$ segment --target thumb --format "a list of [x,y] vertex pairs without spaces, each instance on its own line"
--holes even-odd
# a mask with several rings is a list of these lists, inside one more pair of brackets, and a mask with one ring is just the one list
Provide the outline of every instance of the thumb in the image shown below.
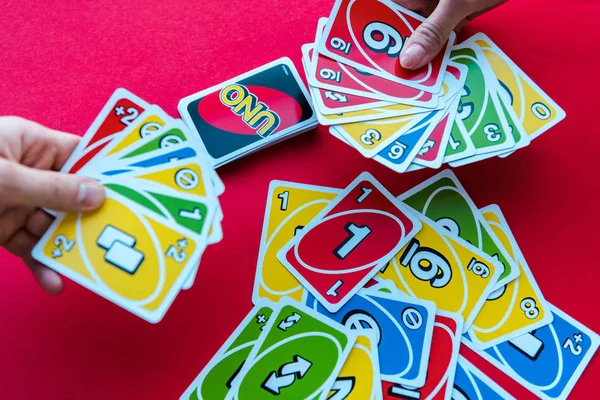
[[440,51],[448,39],[451,33],[454,29],[469,13],[464,7],[457,7],[452,0],[441,0],[433,12],[414,32],[407,42],[400,55],[400,62],[402,67],[408,69],[417,69],[429,63]]
[[73,212],[84,211],[90,211],[98,208],[103,204],[105,195],[103,186],[90,178],[51,171],[34,169],[4,160],[0,160],[0,200],[11,206],[24,206],[45,208],[57,211]]

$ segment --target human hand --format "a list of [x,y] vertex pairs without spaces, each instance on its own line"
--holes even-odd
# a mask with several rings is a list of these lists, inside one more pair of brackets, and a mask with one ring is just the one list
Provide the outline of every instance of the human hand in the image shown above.
[[460,28],[468,21],[508,1],[509,0],[392,0],[400,5],[428,17],[417,29],[408,40],[400,54],[400,62],[403,67],[409,69],[417,69],[429,63],[440,51],[448,39],[452,31]]
[[36,280],[45,291],[51,294],[61,293],[63,286],[62,279],[58,274],[31,258],[31,250],[50,225],[54,219],[39,208],[69,212],[90,211],[100,207],[104,201],[104,187],[90,178],[54,172],[61,168],[79,141],[78,136],[50,129],[31,121],[16,117],[0,117],[0,246],[21,258],[32,272]]

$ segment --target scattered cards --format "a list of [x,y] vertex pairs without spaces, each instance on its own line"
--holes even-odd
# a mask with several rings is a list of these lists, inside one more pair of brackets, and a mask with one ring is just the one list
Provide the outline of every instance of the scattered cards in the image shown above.
[[[422,21],[422,17],[389,0],[337,0],[329,17],[319,20],[314,44],[305,44],[302,49],[304,67],[319,123],[330,126],[330,133],[355,149],[365,157],[371,158],[397,172],[404,172],[427,168],[437,169],[444,163],[459,166],[496,156],[504,157],[523,147],[565,118],[565,112],[498,48],[486,35],[480,33],[456,46],[454,33],[437,57],[425,67],[415,71],[403,69],[399,62],[399,55],[407,40]],[[503,275],[500,285],[508,278]]]
[[218,242],[222,236],[220,222],[223,216],[217,197],[223,193],[224,187],[214,170],[196,134],[190,132],[182,122],[171,118],[157,106],[150,105],[123,89],[118,89],[110,98],[65,165],[63,171],[94,178],[104,185],[107,199],[103,207],[93,213],[70,214],[60,213],[34,249],[32,255],[38,261],[144,319],[154,323],[162,318],[178,293],[183,289],[190,286],[204,250],[209,244]]

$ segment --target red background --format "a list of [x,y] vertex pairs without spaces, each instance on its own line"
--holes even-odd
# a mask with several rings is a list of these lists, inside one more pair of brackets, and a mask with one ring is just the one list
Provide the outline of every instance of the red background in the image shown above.
[[[268,184],[273,178],[342,188],[367,169],[396,195],[434,174],[431,169],[400,175],[364,158],[334,138],[322,128],[268,149],[219,170],[228,190],[221,198],[224,211],[224,240],[206,251],[195,286],[178,297],[162,322],[153,326],[70,281],[62,295],[54,298],[43,293],[20,261],[0,251],[0,398],[93,399],[177,399],[250,308],[250,299]],[[333,1],[259,1],[95,1],[3,0],[0,13],[0,115],[15,114],[67,131],[83,133],[115,88],[123,86],[175,116],[178,99],[286,55],[300,67],[301,45],[313,39],[318,17],[328,15]],[[515,0],[473,22],[461,37],[483,30],[568,112],[566,120],[509,158],[489,160],[458,169],[457,174],[479,207],[495,202],[501,207],[547,299],[600,333],[597,242],[600,221],[597,123],[598,61],[600,3],[593,1]],[[594,359],[571,396],[580,399],[600,391],[600,360]],[[533,397],[490,366],[483,369],[520,399]]]

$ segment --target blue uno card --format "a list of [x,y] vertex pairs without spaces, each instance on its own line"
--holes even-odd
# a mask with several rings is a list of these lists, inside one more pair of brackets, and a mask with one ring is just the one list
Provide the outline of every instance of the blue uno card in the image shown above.
[[554,319],[552,323],[516,338],[489,348],[484,351],[476,351],[468,339],[463,341],[478,354],[542,399],[565,399],[568,395],[583,372],[597,349],[600,341],[598,335],[556,307],[551,306]]
[[164,164],[167,164],[173,161],[186,159],[198,156],[197,151],[191,147],[183,147],[169,152],[147,158],[128,160],[123,164],[114,169],[102,171],[102,175],[109,176],[113,176],[134,171],[137,169],[143,169],[153,167]]
[[451,396],[452,400],[502,400],[515,399],[509,394],[491,379],[463,357],[459,356],[455,374],[453,391]]
[[422,118],[422,120],[407,132],[399,137],[393,142],[387,146],[375,156],[375,160],[392,169],[397,172],[404,172],[418,153],[426,140],[440,121],[444,113],[444,109],[440,109],[429,113]]
[[312,296],[308,298],[307,305],[322,314],[352,329],[375,329],[378,342],[379,359],[381,378],[384,380],[413,387],[421,387],[425,383],[435,315],[435,306],[433,302],[410,298],[401,298],[387,293],[370,291],[363,289],[354,296],[337,312],[332,314]]

